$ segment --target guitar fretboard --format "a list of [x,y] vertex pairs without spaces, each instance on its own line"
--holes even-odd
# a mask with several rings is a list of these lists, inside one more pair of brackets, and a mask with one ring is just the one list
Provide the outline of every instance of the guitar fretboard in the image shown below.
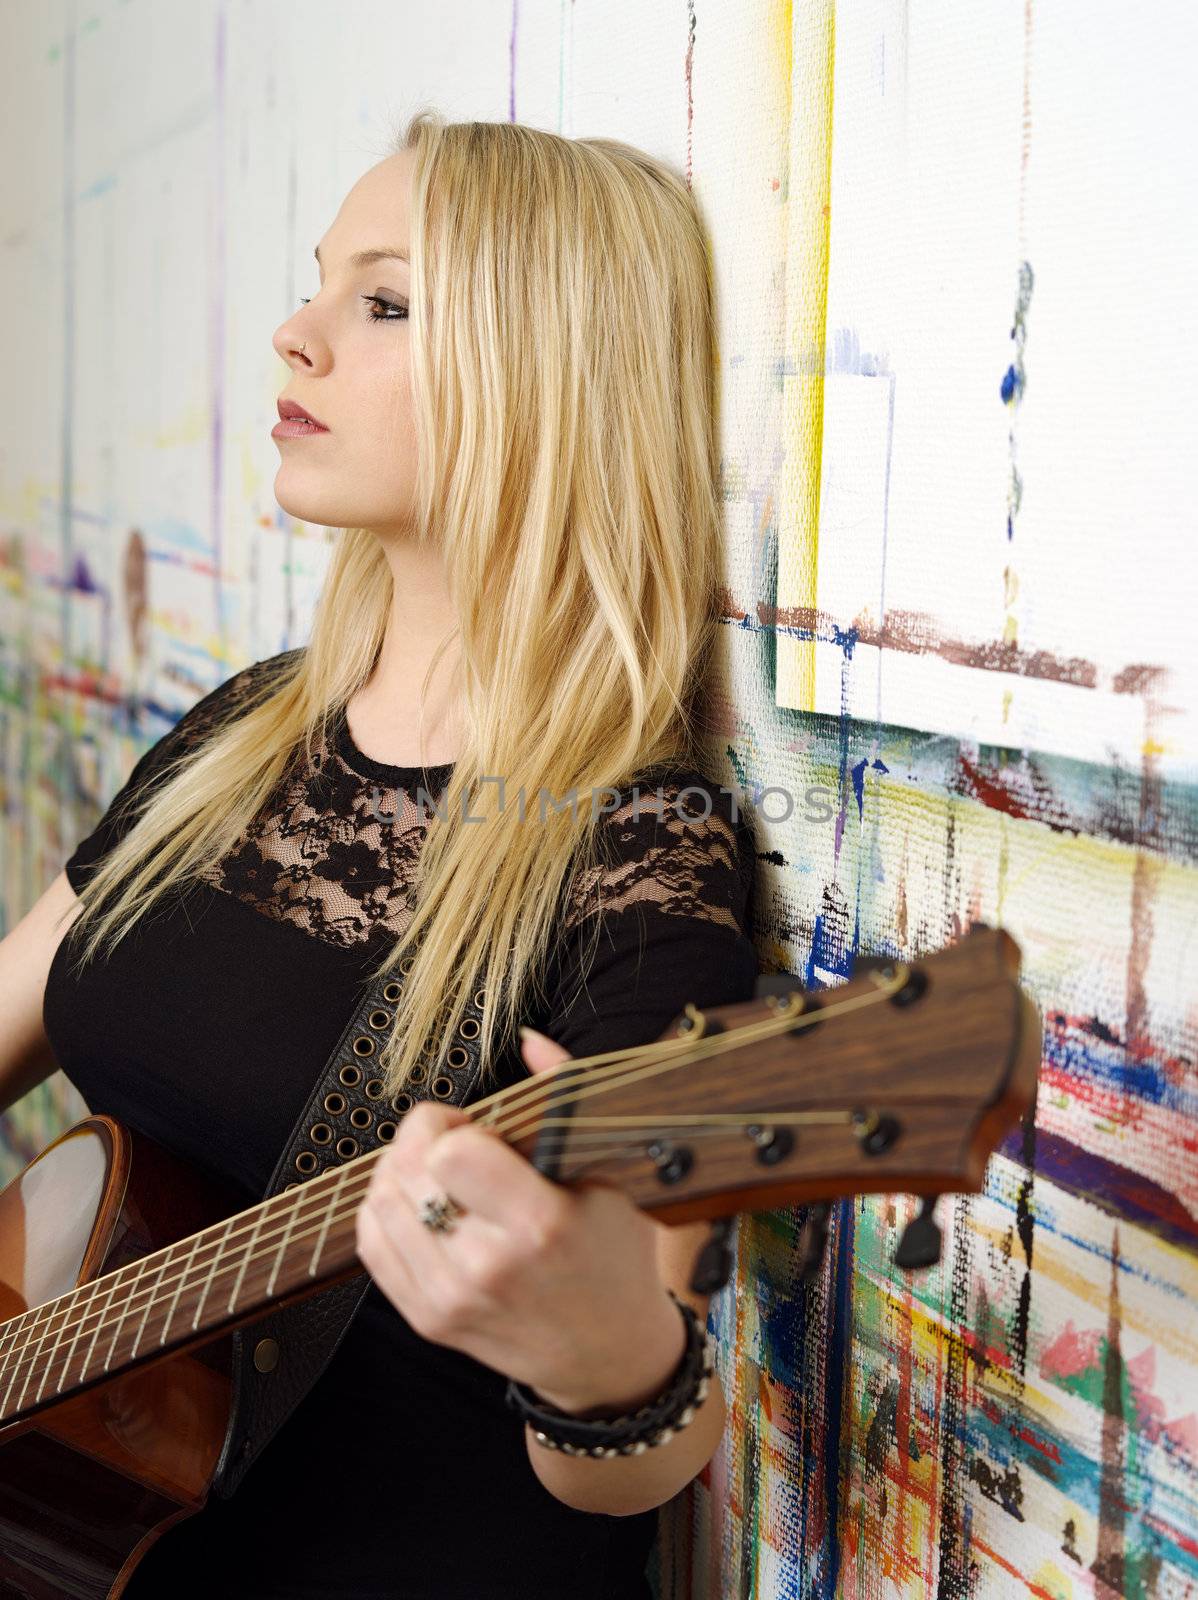
[[356,1212],[379,1152],[375,1151],[125,1266],[14,1318],[0,1328],[0,1424],[10,1422],[95,1380],[193,1340],[291,1292],[342,1272],[356,1261]]

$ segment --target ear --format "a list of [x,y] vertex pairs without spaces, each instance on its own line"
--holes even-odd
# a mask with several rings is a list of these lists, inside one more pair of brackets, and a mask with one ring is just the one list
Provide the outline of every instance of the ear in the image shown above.
[[547,1071],[572,1058],[565,1048],[537,1030],[522,1025],[519,1030],[521,1041],[521,1053],[526,1066],[534,1074]]

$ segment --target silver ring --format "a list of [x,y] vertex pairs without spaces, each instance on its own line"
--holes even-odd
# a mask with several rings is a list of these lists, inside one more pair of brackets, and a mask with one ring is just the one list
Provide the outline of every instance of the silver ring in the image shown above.
[[454,1220],[462,1214],[461,1209],[448,1194],[426,1196],[418,1213],[420,1221],[427,1227],[436,1232],[447,1232],[452,1230]]

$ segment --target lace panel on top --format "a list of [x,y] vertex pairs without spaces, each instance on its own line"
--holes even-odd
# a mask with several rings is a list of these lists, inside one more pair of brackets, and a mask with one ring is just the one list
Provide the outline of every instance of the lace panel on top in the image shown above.
[[[430,818],[416,803],[416,772],[408,788],[355,772],[347,760],[348,731],[342,714],[329,739],[316,748],[312,764],[288,773],[273,805],[247,828],[232,850],[202,874],[206,881],[266,914],[343,948],[377,937],[395,940],[408,925],[417,862]],[[419,781],[435,801],[447,780],[449,767],[428,768]]]
[[[450,778],[451,764],[418,769],[389,768],[362,759],[352,743],[343,713],[309,765],[286,778],[276,803],[247,829],[232,851],[203,874],[207,882],[269,915],[343,948],[374,938],[396,939],[409,923],[417,861],[431,818],[416,801],[418,783],[435,802]],[[707,783],[700,794],[682,792],[699,784],[698,774],[687,773],[646,783],[600,823],[600,851],[609,863],[580,872],[567,898],[562,925],[565,932],[599,909],[615,913],[642,902],[663,913],[721,924],[736,933],[741,926],[736,913],[745,864],[729,814],[730,801]],[[356,770],[351,761],[394,773],[398,781],[391,784]],[[711,794],[711,816],[703,818]]]
[[[431,818],[416,802],[420,786],[436,801],[450,778],[452,763],[417,769],[386,765],[366,756],[354,745],[343,709],[308,761],[299,750],[270,801],[225,856],[200,874],[206,884],[341,949],[395,941],[409,924],[417,861]],[[598,831],[599,865],[578,873],[563,902],[561,932],[566,932],[596,913],[617,914],[634,908],[742,931],[754,855],[752,834],[727,795],[697,771],[665,765],[646,770],[621,792],[619,807],[605,816]],[[219,723],[230,721],[262,678],[297,652],[286,652],[245,668],[197,702],[165,737],[144,754],[96,830],[75,854],[81,864],[103,852],[126,826],[125,804],[154,782],[163,760],[181,748],[192,749]]]

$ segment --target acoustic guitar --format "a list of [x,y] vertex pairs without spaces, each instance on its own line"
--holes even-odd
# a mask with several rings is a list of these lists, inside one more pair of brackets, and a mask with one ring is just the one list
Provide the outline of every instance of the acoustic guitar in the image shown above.
[[[138,1133],[107,1116],[93,1114],[60,1135],[0,1193],[0,1592],[33,1600],[120,1596],[141,1557],[167,1528],[204,1506],[230,1416],[230,1330],[364,1269],[355,1254],[355,1216],[379,1149],[247,1209],[230,1209],[230,1194]],[[1034,1103],[1042,1036],[1040,1012],[1018,985],[1019,948],[1006,933],[983,925],[923,960],[860,960],[849,982],[807,991],[786,974],[761,978],[754,999],[708,1009],[690,1003],[655,1043],[565,1063],[468,1105],[467,1113],[559,1182],[610,1181],[657,1220],[732,1219],[739,1212],[807,1206],[802,1248],[814,1268],[831,1201],[875,1191],[923,1196],[895,1257],[908,1268],[937,1259],[938,1231],[930,1213],[937,1194],[981,1189],[988,1155]]]

